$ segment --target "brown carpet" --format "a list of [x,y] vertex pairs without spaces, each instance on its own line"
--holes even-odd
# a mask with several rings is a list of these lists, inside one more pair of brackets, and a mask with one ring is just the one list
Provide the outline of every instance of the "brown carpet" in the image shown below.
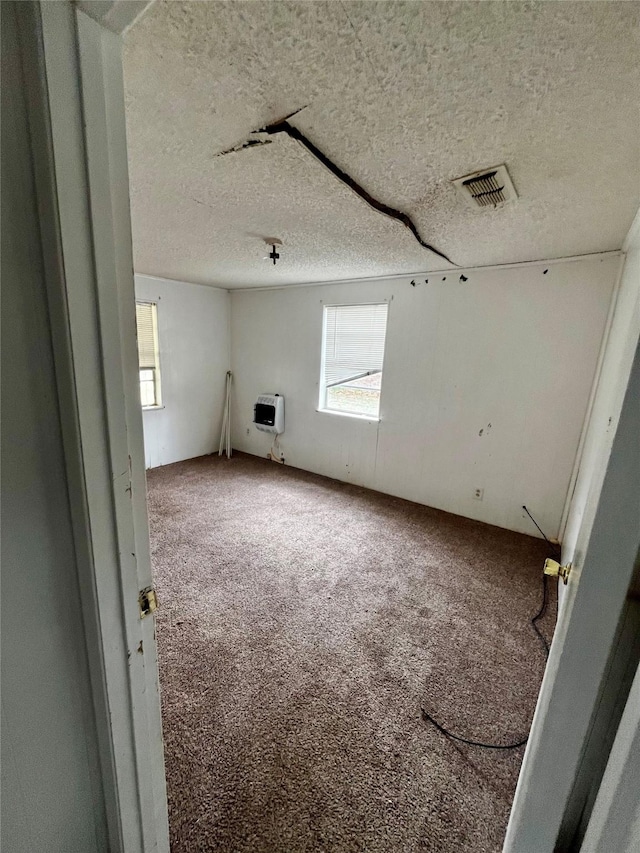
[[[544,667],[542,648],[528,621],[539,605],[545,545],[538,540],[248,456],[236,455],[231,461],[205,457],[151,471],[148,476],[152,547],[160,609],[157,621],[172,851],[297,852],[308,851],[446,851],[452,853],[500,851],[523,751],[495,752],[455,744],[420,718],[422,703],[449,728],[469,737],[505,742],[528,731]],[[549,636],[554,623],[555,599],[542,626]]]

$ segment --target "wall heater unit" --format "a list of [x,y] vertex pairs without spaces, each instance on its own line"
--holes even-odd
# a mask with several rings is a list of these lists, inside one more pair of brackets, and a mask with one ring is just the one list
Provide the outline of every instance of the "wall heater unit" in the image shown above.
[[284,398],[277,394],[264,394],[259,396],[254,407],[254,423],[258,430],[278,435],[284,433]]

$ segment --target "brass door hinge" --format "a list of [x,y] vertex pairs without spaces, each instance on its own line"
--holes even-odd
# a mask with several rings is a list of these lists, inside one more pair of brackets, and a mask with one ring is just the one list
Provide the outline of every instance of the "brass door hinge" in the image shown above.
[[559,564],[558,562],[550,558],[546,558],[544,566],[544,574],[553,577],[560,577],[565,585],[567,584],[569,575],[572,567],[571,563],[564,565]]
[[138,599],[140,615],[141,619],[150,614],[154,613],[158,607],[158,600],[154,587],[149,587],[140,591]]

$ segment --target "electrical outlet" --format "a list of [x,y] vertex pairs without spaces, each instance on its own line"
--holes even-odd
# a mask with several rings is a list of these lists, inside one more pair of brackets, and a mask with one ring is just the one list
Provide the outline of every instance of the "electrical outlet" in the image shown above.
[[473,495],[474,499],[482,501],[483,500],[484,490],[483,488],[476,488]]
[[247,428],[246,430],[246,434],[249,435],[250,435],[250,428]]

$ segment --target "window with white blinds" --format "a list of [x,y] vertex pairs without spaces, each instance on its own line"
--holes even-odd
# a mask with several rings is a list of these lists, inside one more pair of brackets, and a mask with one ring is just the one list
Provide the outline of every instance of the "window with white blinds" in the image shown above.
[[143,408],[159,407],[161,403],[157,329],[157,307],[155,303],[139,302],[136,305],[136,316],[141,404]]
[[321,409],[378,418],[388,310],[388,303],[374,304],[325,306],[324,313],[320,405]]

